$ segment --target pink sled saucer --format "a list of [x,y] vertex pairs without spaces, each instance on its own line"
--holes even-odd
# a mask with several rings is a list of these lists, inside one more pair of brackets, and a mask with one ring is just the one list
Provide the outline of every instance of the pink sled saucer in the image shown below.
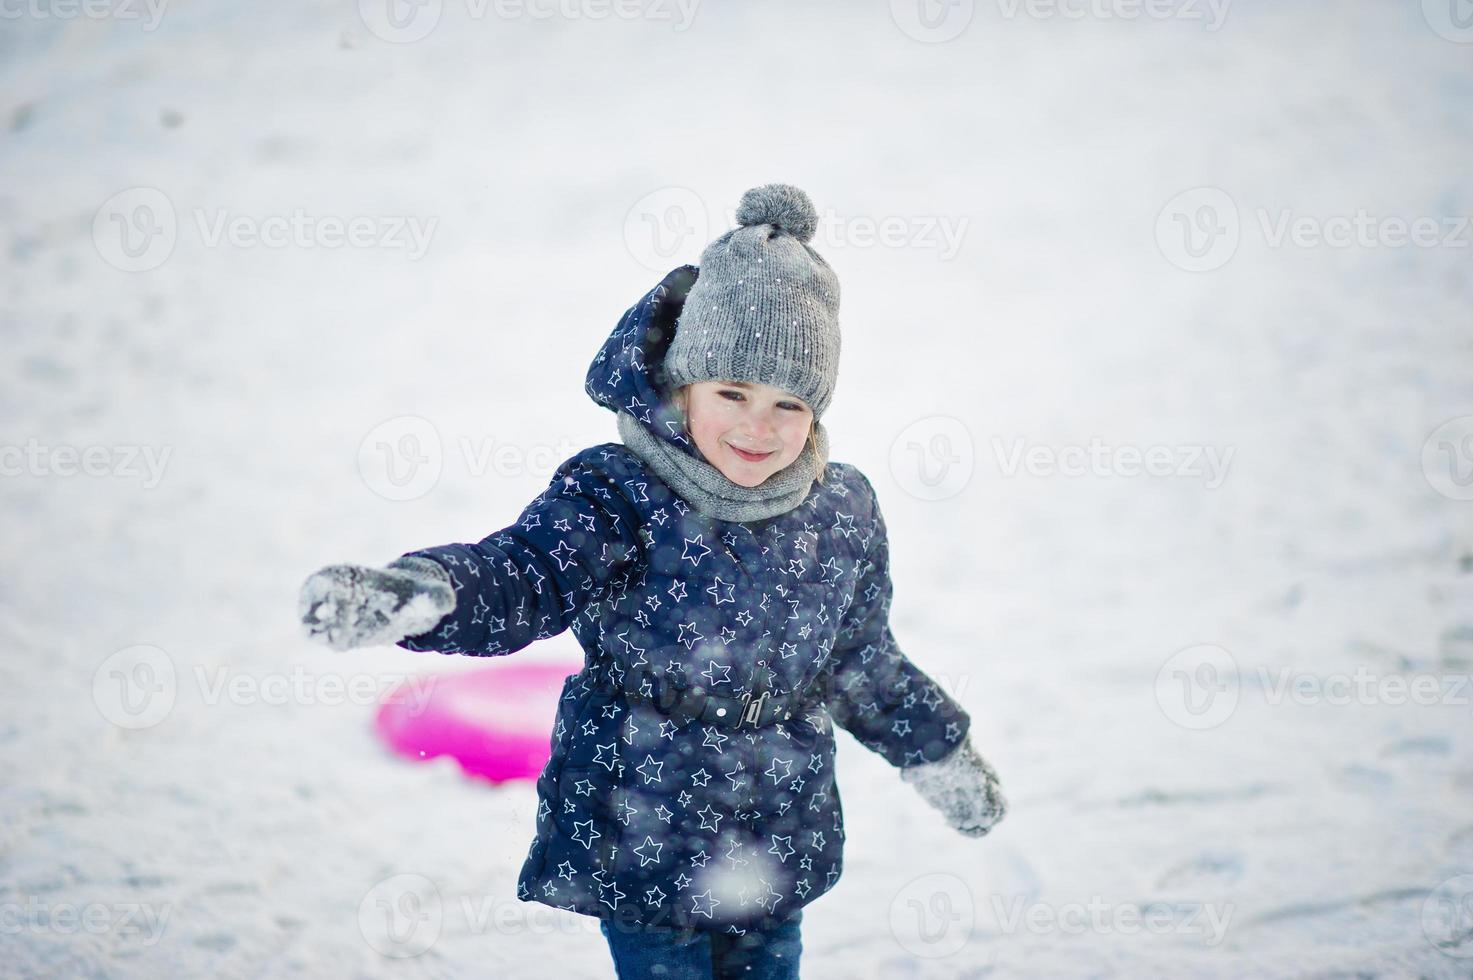
[[401,683],[381,702],[375,721],[376,731],[396,753],[420,761],[446,755],[457,759],[467,774],[498,783],[514,780],[536,780],[551,755],[551,733],[559,696],[567,676],[582,670],[582,662],[534,663],[509,662],[466,673],[436,674],[428,685],[422,676],[415,684]]

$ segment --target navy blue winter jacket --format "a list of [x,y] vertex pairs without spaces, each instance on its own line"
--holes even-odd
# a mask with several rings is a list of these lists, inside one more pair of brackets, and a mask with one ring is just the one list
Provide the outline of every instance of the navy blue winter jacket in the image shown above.
[[[900,651],[887,622],[892,593],[885,526],[870,481],[854,466],[832,461],[802,504],[758,523],[726,522],[700,514],[620,443],[604,443],[567,459],[515,522],[475,544],[451,544],[408,553],[440,562],[453,578],[456,608],[429,632],[399,642],[409,650],[504,656],[571,627],[585,653],[585,667],[565,681],[554,724],[551,757],[538,781],[537,831],[519,878],[519,898],[608,919],[740,932],[766,917],[784,918],[833,887],[841,873],[844,830],[835,772],[833,721],[898,768],[939,760],[966,739],[970,717],[949,695]],[[625,312],[588,371],[586,389],[599,405],[634,414],[660,436],[699,456],[657,394],[657,371],[697,268],[682,265]],[[809,691],[799,711],[766,727],[737,729],[669,717],[654,703],[626,698],[624,690],[660,684],[693,687],[721,696]]]

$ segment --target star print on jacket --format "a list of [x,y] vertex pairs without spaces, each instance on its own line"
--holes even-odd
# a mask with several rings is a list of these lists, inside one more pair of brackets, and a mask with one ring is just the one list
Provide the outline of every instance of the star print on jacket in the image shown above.
[[[842,874],[843,819],[835,773],[833,723],[898,768],[939,760],[965,740],[971,720],[961,706],[902,652],[888,626],[892,591],[886,526],[870,481],[854,466],[833,461],[802,503],[782,515],[747,524],[717,520],[694,509],[621,444],[605,442],[568,458],[514,522],[474,544],[451,544],[408,553],[440,562],[452,576],[456,608],[429,632],[399,641],[406,649],[498,657],[571,629],[585,652],[585,667],[565,681],[551,725],[554,751],[538,781],[536,832],[519,877],[518,897],[603,918],[740,932],[761,921],[785,917],[830,890]],[[600,404],[630,409],[669,439],[650,372],[696,270],[682,266],[626,313],[589,371],[588,390]],[[669,717],[648,701],[629,702],[624,691],[650,691],[674,684],[727,696],[804,691],[798,710],[764,728],[733,728]]]

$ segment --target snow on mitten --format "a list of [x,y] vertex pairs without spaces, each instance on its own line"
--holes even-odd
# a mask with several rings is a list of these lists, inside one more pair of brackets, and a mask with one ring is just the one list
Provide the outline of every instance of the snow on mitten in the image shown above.
[[964,835],[974,837],[984,836],[1006,815],[1007,805],[994,770],[976,751],[968,740],[942,760],[901,769],[901,779],[912,785],[929,804],[942,813],[950,825]]
[[301,588],[298,607],[300,620],[308,636],[339,650],[365,646],[393,644],[399,640],[428,631],[454,609],[455,597],[449,573],[438,563],[425,558],[407,557],[396,560],[383,569],[352,565],[326,566],[308,577]]

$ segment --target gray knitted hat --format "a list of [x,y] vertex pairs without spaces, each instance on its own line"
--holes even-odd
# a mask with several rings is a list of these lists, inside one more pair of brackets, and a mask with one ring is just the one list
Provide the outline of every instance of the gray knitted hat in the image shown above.
[[810,198],[799,188],[785,184],[769,184],[746,191],[735,214],[740,225],[709,244],[702,254],[698,277],[687,297],[663,365],[670,389],[705,380],[738,380],[778,387],[806,400],[817,420],[828,406],[835,388],[840,348],[838,314],[840,291],[836,274],[809,244],[819,220]]

